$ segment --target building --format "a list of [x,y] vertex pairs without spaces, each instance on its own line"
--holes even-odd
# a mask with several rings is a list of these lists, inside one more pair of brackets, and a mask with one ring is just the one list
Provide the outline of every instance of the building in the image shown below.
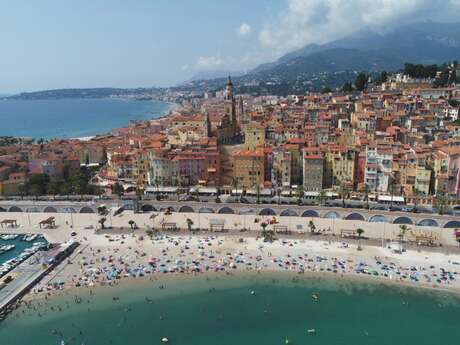
[[24,185],[26,182],[26,174],[24,173],[11,173],[8,179],[3,181],[0,181],[0,196],[12,196],[19,195],[19,186]]
[[217,128],[217,138],[218,144],[229,144],[234,141],[238,134],[238,126],[236,110],[236,106],[233,91],[233,84],[229,75],[226,88],[224,100],[224,114],[222,118],[221,123]]
[[150,162],[148,174],[148,184],[152,186],[177,186],[179,182],[179,176],[178,161],[169,159],[164,157],[158,157],[151,151],[149,163]]
[[253,122],[246,125],[244,132],[244,145],[246,150],[255,150],[265,144],[265,126]]
[[303,158],[303,185],[304,191],[321,191],[323,188],[323,178],[324,162],[324,158],[320,155],[305,154]]
[[253,189],[257,187],[264,187],[264,154],[262,150],[250,151],[252,150],[243,150],[236,152],[233,156],[233,178],[238,182],[238,188]]

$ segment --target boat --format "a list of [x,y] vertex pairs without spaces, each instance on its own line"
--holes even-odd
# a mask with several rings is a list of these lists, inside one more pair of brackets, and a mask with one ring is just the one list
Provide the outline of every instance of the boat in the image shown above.
[[169,338],[168,337],[164,337],[160,340],[164,343],[169,343]]
[[15,248],[15,245],[2,245],[4,246],[0,246],[0,254],[4,253],[11,250]]
[[309,334],[315,334],[316,332],[316,330],[314,329],[308,329],[307,332]]
[[23,240],[27,242],[31,242],[35,240],[36,238],[37,240],[38,234],[34,234],[32,235],[25,235],[23,238]]

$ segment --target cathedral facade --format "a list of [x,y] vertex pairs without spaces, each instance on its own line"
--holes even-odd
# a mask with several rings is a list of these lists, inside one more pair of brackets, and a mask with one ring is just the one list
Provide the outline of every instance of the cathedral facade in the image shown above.
[[239,132],[239,128],[237,119],[236,108],[236,104],[233,91],[233,85],[230,75],[227,82],[225,95],[224,102],[224,114],[222,118],[220,126],[218,126],[217,131],[217,138],[218,144],[224,145],[233,143],[238,136]]

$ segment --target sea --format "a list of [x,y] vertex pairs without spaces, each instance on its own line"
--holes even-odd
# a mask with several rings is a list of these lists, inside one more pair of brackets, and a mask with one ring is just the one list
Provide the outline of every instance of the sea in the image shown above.
[[173,105],[169,103],[157,101],[144,101],[113,99],[70,99],[48,100],[0,100],[0,136],[32,137],[37,139],[68,138],[79,138],[108,133],[113,129],[127,126],[130,120],[147,120],[165,115]]
[[11,250],[0,254],[0,265],[7,261],[16,257],[20,254],[26,249],[31,247],[37,242],[47,242],[42,236],[37,237],[34,241],[22,241],[23,235],[20,235],[19,237],[13,240],[5,240],[0,237],[0,246],[9,245],[14,245],[15,247]]
[[121,284],[117,287],[93,288],[92,294],[86,289],[34,302],[28,307],[21,307],[0,324],[0,340],[2,345],[46,345],[61,344],[88,345],[163,344],[162,339],[167,337],[169,344],[180,345],[270,345],[293,344],[355,345],[412,344],[423,345],[446,344],[457,344],[460,334],[459,320],[460,310],[460,298],[453,293],[416,288],[341,279],[304,277],[298,278],[286,273],[223,276],[165,278],[161,276],[159,280]]

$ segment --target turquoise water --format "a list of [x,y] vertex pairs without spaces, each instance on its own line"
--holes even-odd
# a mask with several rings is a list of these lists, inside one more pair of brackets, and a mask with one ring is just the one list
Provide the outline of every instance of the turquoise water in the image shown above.
[[[460,299],[453,294],[375,284],[353,283],[328,279],[306,278],[294,283],[289,275],[273,276],[266,276],[205,278],[190,278],[186,280],[150,282],[136,286],[125,286],[98,290],[91,296],[88,291],[81,292],[82,302],[76,305],[73,296],[56,297],[50,302],[35,302],[34,307],[17,310],[5,321],[0,324],[1,345],[46,344],[59,344],[62,339],[67,344],[114,344],[161,344],[161,338],[167,336],[173,345],[217,345],[252,344],[276,345],[285,344],[287,338],[294,344],[409,344],[457,344],[460,331],[458,320],[460,313]],[[307,329],[315,329],[317,334],[308,334]],[[319,295],[319,300],[313,301],[312,293]],[[164,283],[164,290],[158,287]]]
[[35,242],[46,242],[46,241],[43,237],[39,237],[34,241],[30,242],[24,241],[21,240],[21,237],[16,238],[18,239],[12,240],[2,240],[0,237],[0,246],[7,245],[11,245],[11,244],[15,245],[15,248],[2,254],[0,254],[0,265],[12,258],[16,257],[20,254],[26,249],[32,247]]
[[61,100],[0,100],[0,136],[21,136],[39,138],[68,138],[81,137],[107,133],[112,129],[127,126],[130,120],[146,120],[159,117],[168,111],[171,104],[162,102],[146,101],[128,101],[116,99],[63,99]]

